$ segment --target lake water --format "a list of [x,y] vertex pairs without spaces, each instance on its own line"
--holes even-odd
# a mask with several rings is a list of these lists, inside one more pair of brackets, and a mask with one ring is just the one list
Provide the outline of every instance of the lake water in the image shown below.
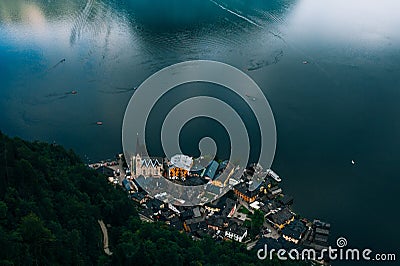
[[[331,240],[344,235],[352,247],[371,248],[381,252],[397,252],[400,233],[397,225],[399,205],[397,195],[399,188],[400,108],[400,2],[393,0],[334,0],[318,1],[308,0],[246,1],[242,0],[222,1],[150,1],[98,1],[94,0],[40,1],[1,0],[0,5],[0,130],[7,134],[31,140],[54,141],[74,150],[87,162],[112,157],[121,150],[121,130],[123,115],[134,88],[155,72],[174,63],[196,59],[206,59],[224,62],[243,70],[257,82],[268,99],[276,119],[278,142],[273,168],[282,176],[284,190],[295,197],[295,210],[307,217],[325,219],[333,224]],[[226,154],[223,129],[202,119],[187,125],[182,133],[187,153],[197,153],[197,144],[193,139],[212,134],[223,143],[219,146],[220,157]],[[177,90],[164,105],[159,106],[160,113],[167,112],[180,98]],[[194,91],[213,94],[209,86],[194,84]],[[148,139],[158,138],[158,131],[154,130]],[[154,145],[155,153],[160,152],[160,146]],[[97,126],[95,121],[103,121],[103,126]]]

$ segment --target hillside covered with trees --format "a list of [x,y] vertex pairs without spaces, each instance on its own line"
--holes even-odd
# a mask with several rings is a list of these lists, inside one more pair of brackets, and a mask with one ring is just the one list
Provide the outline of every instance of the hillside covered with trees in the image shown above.
[[[214,265],[268,265],[266,261],[259,261],[254,251],[248,252],[244,245],[232,242],[216,242],[209,238],[199,241],[193,241],[186,234],[170,229],[166,224],[141,222],[137,214],[135,205],[119,187],[115,188],[107,182],[105,177],[88,168],[73,151],[68,151],[58,145],[24,141],[18,138],[10,138],[0,133],[0,265],[7,265]],[[108,225],[109,244],[112,256],[104,254],[102,233],[97,220],[102,220]],[[279,261],[275,261],[270,265],[284,265]]]

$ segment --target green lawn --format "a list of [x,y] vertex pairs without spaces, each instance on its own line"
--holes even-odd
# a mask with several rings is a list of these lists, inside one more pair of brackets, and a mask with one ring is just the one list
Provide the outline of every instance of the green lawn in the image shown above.
[[241,206],[238,211],[238,212],[248,215],[252,213],[248,210],[248,209],[243,206]]

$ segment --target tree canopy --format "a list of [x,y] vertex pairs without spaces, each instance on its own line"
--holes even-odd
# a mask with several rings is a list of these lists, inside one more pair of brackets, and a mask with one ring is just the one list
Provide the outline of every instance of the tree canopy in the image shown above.
[[[135,205],[123,190],[109,184],[104,176],[87,167],[73,151],[68,151],[58,145],[24,141],[18,138],[10,138],[0,133],[0,265],[7,265],[173,265],[269,265],[286,265],[291,263],[278,261],[268,262],[258,260],[255,251],[247,251],[243,244],[232,242],[217,242],[209,237],[199,241],[194,241],[185,234],[170,228],[164,223],[143,223],[138,217]],[[102,232],[97,220],[103,220],[108,226],[109,246],[113,254],[109,256],[104,253]],[[253,224],[258,227],[261,219]]]

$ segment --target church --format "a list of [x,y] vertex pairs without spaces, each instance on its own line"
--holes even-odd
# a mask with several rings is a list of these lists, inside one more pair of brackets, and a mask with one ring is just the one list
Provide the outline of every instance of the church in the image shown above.
[[146,176],[161,177],[163,173],[163,159],[160,157],[152,157],[148,156],[146,152],[145,145],[140,145],[138,137],[136,143],[136,153],[131,162],[131,166],[133,166],[132,176],[135,178],[139,177],[141,175]]

